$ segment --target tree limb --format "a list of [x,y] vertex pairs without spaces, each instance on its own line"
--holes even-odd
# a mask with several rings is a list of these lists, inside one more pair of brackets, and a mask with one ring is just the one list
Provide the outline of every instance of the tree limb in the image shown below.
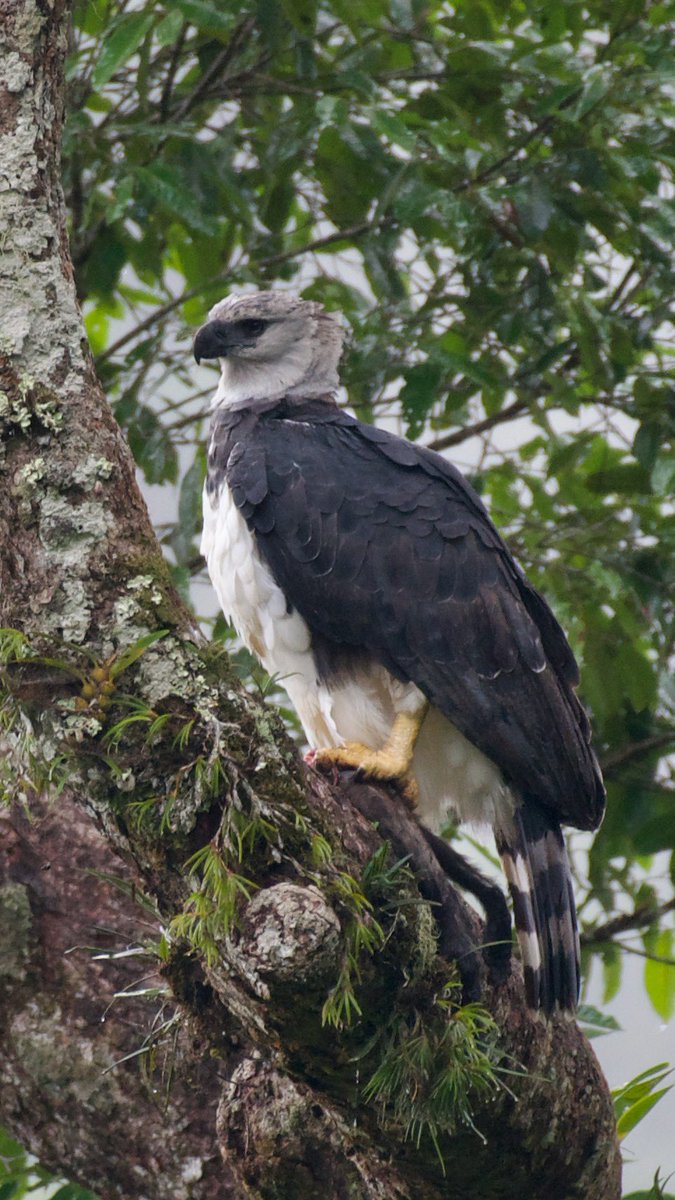
[[429,443],[429,448],[439,452],[464,442],[470,438],[481,434],[499,425],[515,419],[528,410],[530,402],[529,398],[525,399],[521,398],[504,407],[497,412],[472,424],[445,435],[436,438]]
[[[57,806],[32,801],[30,818],[17,804],[0,822],[0,899],[3,951],[0,972],[0,1042],[2,1062],[2,1121],[46,1167],[79,1180],[103,1196],[146,1196],[151,1200],[235,1200],[240,1194],[214,1151],[213,1120],[223,1085],[223,1063],[211,1056],[197,1018],[189,1025],[179,1017],[165,981],[158,975],[156,954],[144,947],[159,936],[159,926],[134,899],[130,873],[112,852],[83,809],[64,793]],[[142,977],[147,997],[124,996],[125,990],[135,992]],[[136,954],[116,956],[135,947]]]
[[616,751],[612,752],[604,756],[602,763],[603,774],[608,776],[613,774],[627,763],[636,758],[640,758],[656,750],[669,746],[675,738],[673,731],[665,731],[637,742],[630,743]]
[[[646,928],[654,924],[663,916],[675,909],[675,898],[660,905],[647,904],[639,906],[631,913],[622,914],[604,923],[586,931],[582,934],[581,941],[584,946],[600,945],[613,941],[619,934],[637,929]],[[621,949],[627,949],[622,944]]]

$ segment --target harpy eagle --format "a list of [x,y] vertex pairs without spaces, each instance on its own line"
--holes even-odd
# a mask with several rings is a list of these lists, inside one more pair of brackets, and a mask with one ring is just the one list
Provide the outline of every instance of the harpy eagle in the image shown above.
[[[194,339],[195,360],[219,358],[222,370],[213,404],[204,499],[203,553],[223,611],[268,672],[281,678],[319,763],[356,768],[372,779],[398,780],[426,830],[439,831],[449,818],[491,825],[511,891],[529,1005],[546,1010],[575,1008],[579,987],[579,951],[574,900],[561,823],[592,831],[601,823],[605,795],[585,713],[574,692],[579,672],[565,636],[545,601],[529,583],[498,534],[478,496],[448,460],[425,448],[357,420],[335,404],[343,333],[338,321],[317,303],[274,292],[228,297],[216,305]],[[455,878],[477,894],[486,908],[489,930],[511,930],[502,894],[448,848],[438,858],[448,871],[448,856],[462,865]]]

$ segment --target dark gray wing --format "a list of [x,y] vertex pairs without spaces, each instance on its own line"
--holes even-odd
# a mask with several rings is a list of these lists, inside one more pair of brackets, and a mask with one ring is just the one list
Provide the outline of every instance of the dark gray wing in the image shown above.
[[542,597],[531,587],[499,537],[479,499],[460,474],[441,456],[323,406],[324,417],[293,411],[293,419],[265,413],[230,456],[226,472],[229,485],[279,586],[313,631],[319,662],[338,665],[344,656],[364,654],[381,662],[399,679],[413,681],[464,735],[500,767],[508,781],[555,812],[560,819],[582,828],[595,828],[601,818],[605,795],[590,744],[588,721],[572,689],[578,681],[577,667],[563,633]]

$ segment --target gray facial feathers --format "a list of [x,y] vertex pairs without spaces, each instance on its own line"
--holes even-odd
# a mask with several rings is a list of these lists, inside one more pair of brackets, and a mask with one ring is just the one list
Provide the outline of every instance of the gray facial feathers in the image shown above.
[[297,399],[334,394],[339,385],[338,368],[344,334],[339,322],[317,302],[303,300],[289,293],[264,292],[245,296],[229,296],[212,307],[207,323],[198,330],[194,340],[194,355],[197,360],[217,358],[221,361],[221,379],[214,401],[214,407],[240,407],[282,398]]

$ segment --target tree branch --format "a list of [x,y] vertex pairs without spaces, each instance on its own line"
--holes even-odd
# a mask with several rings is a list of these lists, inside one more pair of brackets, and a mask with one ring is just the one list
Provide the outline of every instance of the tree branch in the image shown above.
[[499,425],[515,419],[528,410],[530,403],[529,399],[519,399],[506,406],[497,412],[479,421],[448,434],[434,439],[428,444],[429,448],[439,452],[464,442],[473,436],[477,436]]
[[179,122],[200,100],[204,98],[211,84],[225,69],[239,51],[255,27],[255,18],[248,17],[238,23],[233,30],[229,41],[215,57],[209,68],[203,74],[194,90],[181,102],[173,116],[174,121]]
[[601,945],[614,940],[619,934],[632,930],[647,928],[658,921],[664,915],[675,910],[675,898],[660,905],[647,904],[638,906],[632,913],[622,914],[596,927],[584,932],[581,937],[581,941],[584,946],[590,946]]
[[629,744],[619,750],[610,753],[604,756],[601,764],[604,776],[610,776],[627,763],[636,758],[640,758],[656,750],[664,748],[672,744],[675,734],[671,731],[664,731],[663,733],[657,734],[643,740]]
[[[107,845],[89,817],[65,793],[56,806],[32,799],[30,818],[17,806],[0,820],[0,900],[3,952],[0,976],[1,1118],[14,1134],[48,1168],[82,1182],[102,1196],[129,1198],[142,1194],[152,1200],[235,1200],[240,1194],[214,1151],[213,1119],[222,1088],[222,1064],[210,1055],[197,1021],[190,1027],[179,1018],[165,981],[155,972],[156,954],[143,948],[160,934],[159,924],[133,899],[132,876]],[[123,995],[137,989],[139,977],[145,977],[146,998]],[[136,946],[137,955],[115,957]]]

